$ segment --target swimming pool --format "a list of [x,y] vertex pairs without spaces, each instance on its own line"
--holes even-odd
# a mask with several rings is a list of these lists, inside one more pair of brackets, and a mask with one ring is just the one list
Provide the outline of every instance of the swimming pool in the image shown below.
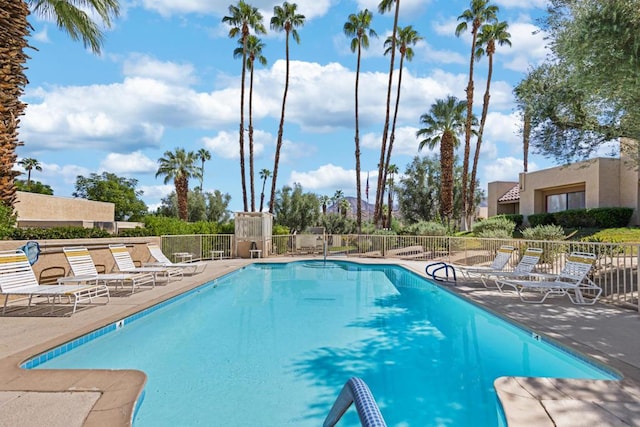
[[[124,326],[115,324],[75,348],[71,342],[57,357],[36,358],[24,366],[38,368],[79,368],[140,369],[148,375],[144,399],[134,419],[135,426],[217,425],[234,426],[320,426],[344,383],[352,376],[359,376],[369,385],[389,426],[496,426],[501,422],[492,381],[499,376],[537,376],[612,379],[616,376],[484,311],[401,267],[386,265],[367,266],[346,262],[294,262],[285,264],[254,264],[124,321]],[[359,425],[353,409],[345,414],[343,425]]]

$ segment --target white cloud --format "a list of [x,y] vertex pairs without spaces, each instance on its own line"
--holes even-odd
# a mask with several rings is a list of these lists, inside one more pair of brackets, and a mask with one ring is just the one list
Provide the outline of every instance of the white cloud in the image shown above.
[[145,199],[158,200],[170,194],[176,188],[172,185],[152,185],[154,186],[146,185],[142,185],[138,187],[143,193]]
[[496,112],[488,112],[483,138],[487,140],[504,142],[509,145],[522,147],[522,140],[518,133],[520,128],[520,117],[518,113],[514,112],[510,114],[504,114]]
[[536,66],[543,62],[549,52],[545,40],[546,34],[537,26],[533,24],[525,22],[517,22],[509,25],[510,39],[512,44],[512,48],[496,46],[497,48],[494,61],[506,61],[504,67],[512,70],[525,72],[532,66]]
[[[489,164],[485,164],[482,170],[482,176],[487,178],[482,180],[483,186],[486,186],[486,183],[496,181],[517,181],[519,178],[519,173],[523,171],[523,162],[522,158],[504,157],[495,160]],[[527,171],[532,172],[538,169],[538,167],[535,163],[529,162]]]
[[147,78],[163,82],[179,85],[187,85],[197,82],[194,73],[194,68],[192,64],[179,64],[169,61],[161,61],[147,55],[139,54],[130,54],[123,64],[123,72],[125,76]]
[[[305,172],[301,172],[293,170],[288,180],[288,186],[298,182],[305,191],[310,191],[321,194],[332,195],[338,190],[342,190],[346,196],[355,196],[356,192],[356,176],[355,169],[348,169],[332,164],[321,165],[318,169]],[[360,171],[362,197],[365,198],[365,192],[367,176],[367,171]],[[372,185],[374,187],[377,177],[377,171],[369,171],[370,193]]]
[[[400,17],[408,17],[412,14],[422,10],[432,1],[428,0],[403,0],[400,7]],[[380,4],[380,0],[357,0],[358,5],[357,10],[368,9],[373,12],[378,12],[378,5]],[[392,17],[395,12],[395,1],[391,10],[384,13]]]
[[100,169],[109,172],[117,174],[148,173],[154,173],[157,168],[157,163],[146,156],[139,151],[135,151],[135,152],[127,154],[109,153],[106,157],[100,164]]
[[[235,132],[220,131],[215,137],[205,137],[201,139],[203,145],[215,155],[227,159],[239,159],[239,134]],[[254,158],[260,157],[265,152],[265,147],[273,145],[273,137],[270,133],[259,130],[254,130]],[[249,156],[249,140],[247,131],[244,139],[245,155]]]
[[51,43],[51,40],[49,39],[48,32],[48,28],[47,26],[43,26],[42,30],[33,34],[32,36],[34,40],[35,40],[42,43]]
[[523,9],[531,9],[535,8],[544,9],[546,8],[549,2],[548,0],[495,0],[495,3],[499,6],[506,9],[520,8]]

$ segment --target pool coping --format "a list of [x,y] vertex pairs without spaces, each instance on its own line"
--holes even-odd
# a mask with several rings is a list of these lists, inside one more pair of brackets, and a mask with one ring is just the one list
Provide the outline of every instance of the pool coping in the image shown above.
[[[47,392],[101,392],[100,397],[83,422],[84,426],[130,426],[136,403],[146,383],[146,374],[136,370],[30,370],[19,367],[28,359],[74,339],[201,286],[209,281],[227,274],[251,263],[268,262],[290,262],[296,260],[319,259],[315,257],[277,258],[265,259],[212,261],[203,274],[184,278],[182,282],[173,283],[164,288],[161,293],[133,306],[123,304],[124,308],[93,322],[89,322],[67,330],[50,339],[0,358],[0,377],[4,379],[0,385],[0,391]],[[510,426],[539,425],[556,425],[556,420],[566,416],[566,408],[577,408],[582,416],[586,413],[592,414],[598,420],[614,419],[619,420],[629,419],[629,412],[637,414],[640,410],[636,401],[640,401],[640,368],[574,340],[569,340],[549,328],[536,324],[535,328],[504,312],[503,295],[499,295],[499,301],[491,303],[491,292],[474,283],[461,283],[457,286],[448,288],[454,293],[527,330],[534,329],[560,344],[620,371],[625,377],[620,381],[594,380],[565,380],[505,377],[496,380],[495,387]],[[357,263],[399,265],[425,278],[422,262],[383,259],[339,258]],[[626,408],[620,409],[620,403],[628,404]],[[90,310],[100,310],[100,306]]]

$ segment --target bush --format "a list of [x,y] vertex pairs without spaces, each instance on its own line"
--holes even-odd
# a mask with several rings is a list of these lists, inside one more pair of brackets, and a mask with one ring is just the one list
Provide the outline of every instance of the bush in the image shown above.
[[118,231],[118,236],[121,237],[140,237],[151,236],[152,234],[148,229],[140,227],[134,227],[136,228],[123,229]]
[[17,228],[13,230],[12,237],[15,240],[34,240],[57,239],[69,239],[92,238],[100,238],[111,237],[111,234],[105,230],[97,228],[89,228],[69,226],[70,227],[37,228]]
[[436,222],[421,221],[416,223],[409,225],[405,227],[401,230],[400,234],[405,235],[430,236],[444,236],[447,234],[447,230],[445,226],[440,223]]
[[554,224],[554,217],[552,213],[542,213],[538,214],[533,214],[528,216],[527,219],[531,227],[546,225],[550,225]]
[[565,236],[563,228],[557,225],[538,225],[538,226],[527,228],[522,231],[523,238],[527,240],[540,240],[553,241],[564,240]]
[[13,211],[13,208],[0,203],[0,239],[4,240],[10,238],[14,230],[15,225],[16,221],[16,216]]
[[503,216],[493,216],[477,223],[472,226],[473,234],[478,237],[495,237],[500,236],[500,238],[511,238],[515,229],[516,224],[511,220]]
[[547,213],[528,215],[528,221],[531,226],[556,224],[566,228],[608,228],[627,227],[634,209],[628,208],[590,208],[588,209],[576,209],[563,211],[552,213]]
[[517,228],[521,228],[523,224],[524,218],[524,216],[520,214],[501,214],[503,215],[498,215],[498,217],[502,217],[507,219],[515,223],[515,227]]

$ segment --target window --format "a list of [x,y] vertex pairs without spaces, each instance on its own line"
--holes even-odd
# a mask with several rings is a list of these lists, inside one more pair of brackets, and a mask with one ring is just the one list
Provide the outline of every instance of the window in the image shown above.
[[546,206],[547,204],[546,212],[550,213],[573,209],[581,209],[585,208],[585,191],[577,191],[579,192],[574,192],[550,195],[546,196]]

